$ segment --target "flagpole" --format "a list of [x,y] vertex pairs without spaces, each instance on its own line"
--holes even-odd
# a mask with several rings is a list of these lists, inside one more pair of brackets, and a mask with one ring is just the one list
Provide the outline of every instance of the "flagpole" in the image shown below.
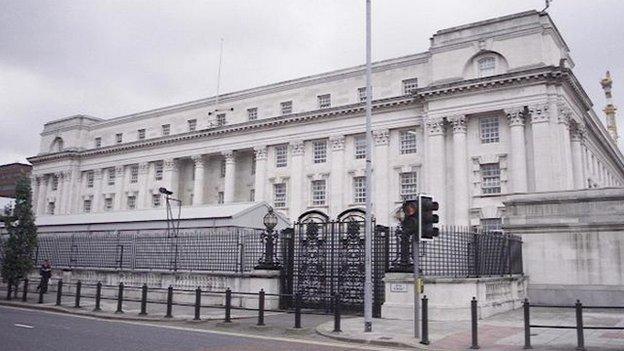
[[372,208],[372,196],[371,185],[372,161],[371,157],[372,137],[371,126],[372,104],[371,65],[371,0],[366,0],[366,159],[365,182],[365,271],[364,294],[364,332],[372,332],[372,306],[373,302],[372,289]]

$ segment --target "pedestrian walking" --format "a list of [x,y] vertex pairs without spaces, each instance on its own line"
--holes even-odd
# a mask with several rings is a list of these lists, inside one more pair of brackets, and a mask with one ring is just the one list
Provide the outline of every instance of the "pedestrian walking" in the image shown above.
[[41,278],[39,285],[37,288],[38,292],[40,289],[43,293],[47,293],[48,287],[48,283],[51,277],[51,263],[46,258],[42,264],[39,271]]

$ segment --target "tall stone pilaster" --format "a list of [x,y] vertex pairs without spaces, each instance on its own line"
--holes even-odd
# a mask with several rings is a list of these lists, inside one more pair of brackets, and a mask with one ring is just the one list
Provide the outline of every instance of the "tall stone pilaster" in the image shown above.
[[586,165],[585,164],[584,158],[585,151],[582,144],[585,132],[584,127],[577,124],[571,125],[570,135],[573,169],[574,189],[583,189],[587,187],[587,184],[585,172]]
[[234,202],[235,196],[235,174],[236,170],[235,155],[234,151],[228,151],[222,153],[225,160],[225,168],[224,191],[224,203],[230,203]]
[[114,209],[119,210],[125,209],[125,196],[124,192],[125,182],[125,166],[115,166],[115,186]]
[[330,185],[329,193],[326,197],[329,203],[329,212],[332,217],[335,217],[345,209],[345,205],[343,202],[342,194],[344,193],[344,171],[343,173],[344,165],[345,136],[341,135],[336,136],[331,136],[329,139],[332,154],[331,156]]
[[291,153],[292,156],[291,161],[291,172],[290,187],[287,185],[289,201],[290,204],[289,213],[290,218],[294,220],[302,213],[304,207],[303,200],[303,180],[304,176],[303,172],[304,170],[304,141],[295,141],[290,143]]
[[263,201],[270,201],[266,193],[266,189],[267,161],[267,146],[259,146],[254,148],[254,156],[256,161],[256,165],[254,183],[254,201],[258,202]]
[[570,127],[572,112],[570,108],[562,102],[557,107],[558,114],[557,118],[559,147],[559,151],[561,159],[561,170],[560,175],[562,178],[562,185],[564,190],[569,190],[574,189],[573,165],[570,135]]
[[193,155],[192,159],[194,163],[194,173],[193,196],[193,206],[201,206],[204,202],[204,194],[205,172],[205,161],[202,155]]
[[533,153],[533,170],[535,187],[534,191],[545,191],[559,189],[554,185],[558,181],[554,179],[555,175],[553,171],[556,166],[554,154],[558,153],[553,150],[553,144],[549,114],[548,110],[549,108],[548,104],[543,103],[530,106],[530,113],[532,133]]
[[390,184],[388,170],[389,172],[389,139],[390,133],[388,129],[372,130],[373,142],[373,150],[372,195],[374,213],[378,223],[384,225],[390,225],[390,219],[392,210],[389,195],[387,190]]
[[[173,192],[172,198],[179,198],[180,194],[178,192],[178,172],[176,160],[172,158],[168,158],[163,161],[163,184],[169,191]],[[187,203],[182,205],[188,205]],[[156,193],[158,190],[156,188]]]
[[524,111],[524,107],[520,107],[507,110],[506,111],[510,129],[510,148],[509,146],[511,160],[512,192],[517,193],[523,193],[528,191],[527,167],[525,137],[525,128],[524,124],[525,120]]
[[146,209],[151,207],[151,194],[149,191],[150,183],[153,179],[150,178],[149,175],[150,164],[147,162],[139,163],[139,172],[138,176],[139,186],[139,192],[137,201],[137,205],[139,209]]
[[469,202],[470,202],[468,184],[467,142],[466,137],[467,133],[466,118],[463,114],[451,117],[453,136],[453,142],[454,172],[453,176],[454,190],[454,219],[453,224],[466,227],[469,226]]
[[446,198],[446,161],[445,138],[445,127],[446,121],[442,118],[427,118],[426,123],[427,146],[426,159],[427,179],[428,189],[434,199],[440,203],[440,208],[438,213],[441,224],[447,224],[447,214],[449,210],[449,203]]

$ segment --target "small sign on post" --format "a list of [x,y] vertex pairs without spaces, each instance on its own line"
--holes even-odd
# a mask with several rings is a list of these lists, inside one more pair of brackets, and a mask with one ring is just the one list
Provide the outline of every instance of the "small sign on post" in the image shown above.
[[406,293],[407,291],[407,284],[401,283],[394,283],[390,284],[390,290],[391,292]]

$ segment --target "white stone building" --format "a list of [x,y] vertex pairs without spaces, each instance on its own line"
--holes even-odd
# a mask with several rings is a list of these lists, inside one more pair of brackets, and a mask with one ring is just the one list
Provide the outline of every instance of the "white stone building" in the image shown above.
[[[530,11],[438,31],[433,35],[429,51],[373,63],[373,207],[378,223],[392,223],[392,213],[404,198],[423,191],[431,194],[441,203],[440,216],[443,224],[499,226],[503,202],[510,194],[530,192],[618,186],[624,185],[624,158],[592,108],[592,104],[572,71],[574,64],[565,41],[547,14]],[[33,165],[33,188],[37,216],[113,211],[132,211],[162,206],[158,190],[162,185],[174,191],[186,206],[204,206],[222,203],[267,201],[294,220],[305,210],[317,209],[333,217],[347,208],[364,205],[364,65],[226,94],[209,98],[110,119],[80,115],[47,122],[41,135],[40,153],[29,159]]]

